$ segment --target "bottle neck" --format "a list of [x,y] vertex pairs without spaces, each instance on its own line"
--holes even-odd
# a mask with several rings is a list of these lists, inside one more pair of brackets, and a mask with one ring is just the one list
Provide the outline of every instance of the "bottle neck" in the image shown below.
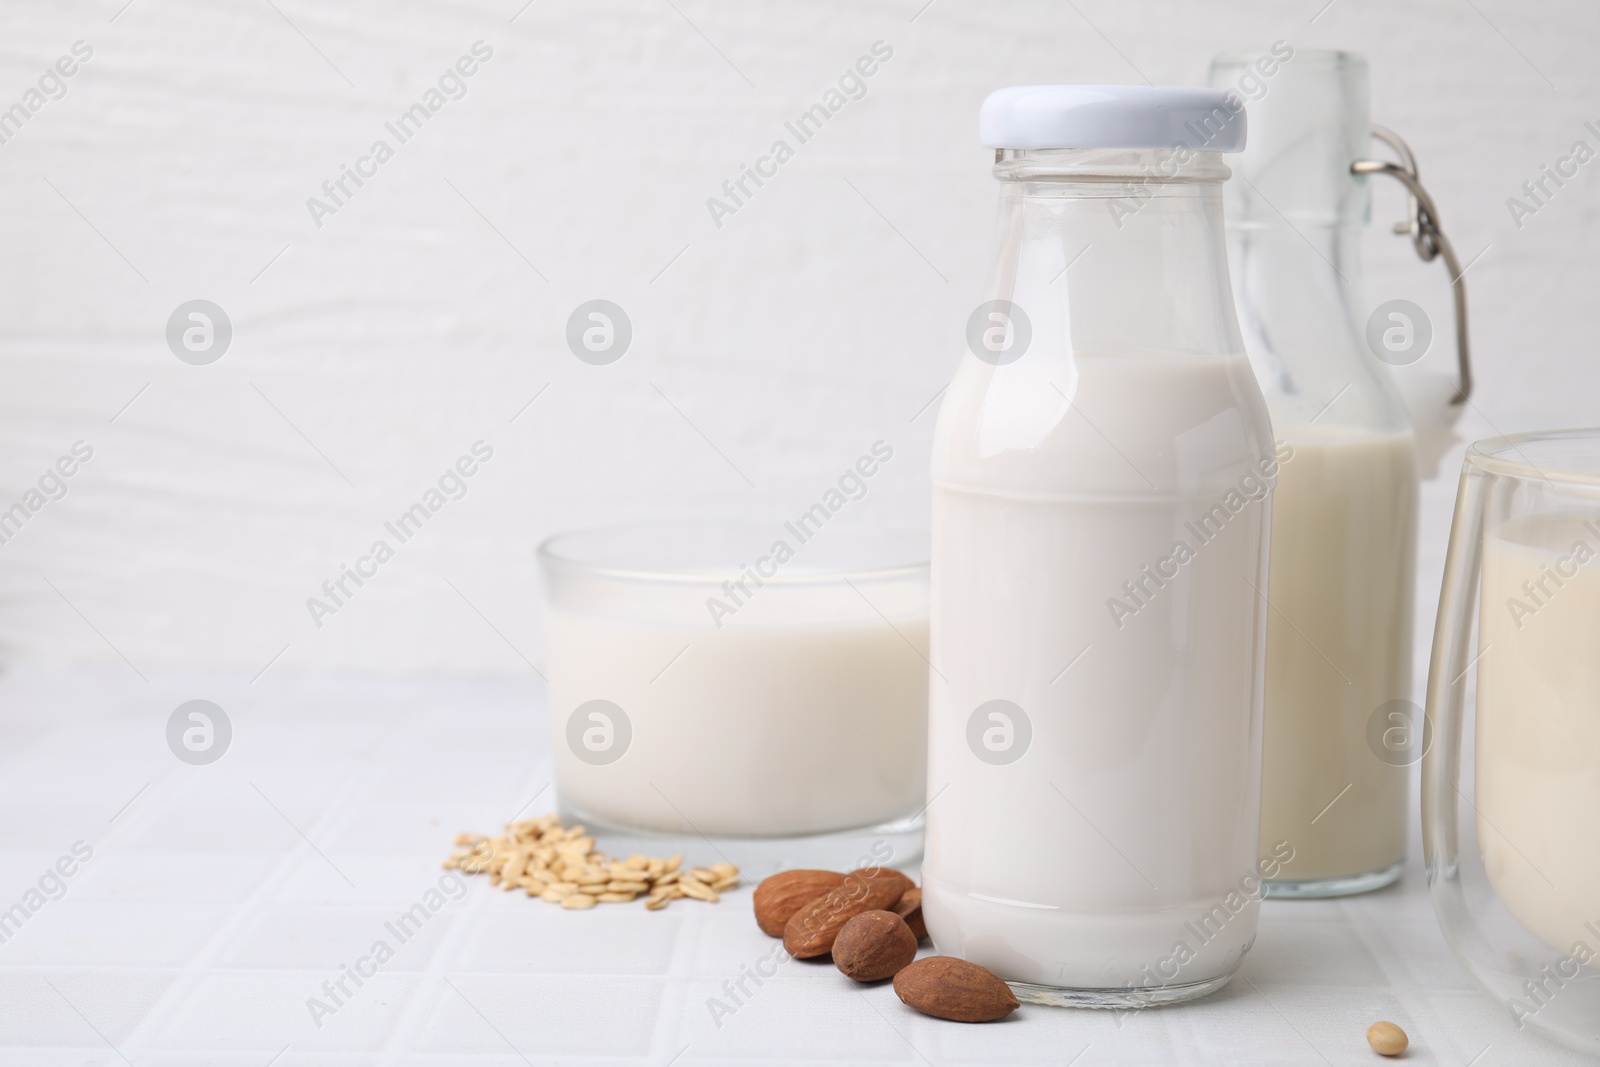
[[1316,335],[1331,330],[1352,336],[1364,280],[1361,251],[1362,229],[1353,223],[1292,221],[1279,218],[1239,222],[1230,216],[1226,228],[1229,261],[1240,283],[1237,293],[1242,313],[1246,307],[1277,336],[1294,327],[1292,319],[1310,317],[1303,332]]
[[1030,319],[1034,350],[1045,359],[1078,356],[1179,355],[1237,356],[1243,352],[1228,278],[1221,183],[1230,173],[1218,153],[1186,150],[1092,150],[998,151],[994,173],[1002,182],[999,243],[993,296],[1016,304]]
[[1302,231],[1326,224],[1364,225],[1370,210],[1369,180],[1351,172],[1351,163],[1370,154],[1371,128],[1367,64],[1354,53],[1285,49],[1269,82],[1259,76],[1260,54],[1237,53],[1213,61],[1212,85],[1253,86],[1249,108],[1250,134],[1247,146],[1232,160],[1237,178],[1228,184],[1226,209],[1230,224],[1253,222],[1274,223],[1286,219]]
[[1245,150],[1232,159],[1235,175],[1225,188],[1230,260],[1244,342],[1280,436],[1297,428],[1320,431],[1336,428],[1404,432],[1404,408],[1365,338],[1370,308],[1365,302],[1360,252],[1361,235],[1371,210],[1367,178],[1351,172],[1351,162],[1369,153],[1368,75],[1365,61],[1351,53],[1273,48],[1273,61],[1263,64],[1261,53],[1236,53],[1213,62],[1212,85],[1237,87],[1249,96],[1250,138]]
[[1352,222],[1273,219],[1229,220],[1227,235],[1238,317],[1244,343],[1280,435],[1299,427],[1353,427],[1386,432],[1403,432],[1407,425],[1401,405],[1368,348],[1361,250],[1362,230]]

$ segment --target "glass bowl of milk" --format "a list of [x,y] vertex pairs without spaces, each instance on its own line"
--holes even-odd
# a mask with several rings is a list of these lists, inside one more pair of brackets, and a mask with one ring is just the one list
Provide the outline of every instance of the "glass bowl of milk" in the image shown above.
[[1593,1054],[1600,1051],[1600,429],[1524,434],[1478,442],[1467,452],[1456,507],[1432,654],[1423,745],[1423,828],[1428,877],[1441,927],[1456,956],[1519,1023]]
[[585,825],[614,853],[682,848],[699,855],[710,847],[752,875],[785,867],[851,868],[874,863],[903,864],[920,858],[925,784],[928,677],[928,545],[925,533],[821,528],[810,513],[793,522],[767,525],[732,522],[645,524],[560,534],[539,548],[556,788],[562,815]]

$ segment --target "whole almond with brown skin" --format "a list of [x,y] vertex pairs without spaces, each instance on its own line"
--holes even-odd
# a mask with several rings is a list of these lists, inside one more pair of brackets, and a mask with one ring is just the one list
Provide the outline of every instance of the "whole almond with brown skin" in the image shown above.
[[850,919],[839,932],[832,949],[833,960],[840,971],[857,982],[874,982],[892,977],[916,957],[917,940],[906,922],[892,911],[865,911]]
[[987,1022],[1004,1018],[1019,1006],[1019,1002],[1005,982],[984,967],[954,957],[934,956],[917,961],[903,968],[894,976],[894,989],[903,1002],[923,1014],[959,1022]]
[[764,879],[753,893],[753,904],[756,921],[763,932],[772,937],[783,937],[786,923],[802,907],[843,883],[846,876],[838,872],[823,870],[798,869],[779,873]]
[[893,909],[896,914],[902,918],[918,941],[924,940],[929,937],[923,918],[921,909],[922,895],[920,888],[912,887],[906,891]]
[[795,958],[810,958],[825,955],[831,951],[837,934],[850,919],[864,912],[890,908],[904,895],[906,878],[898,873],[874,870],[851,872],[838,886],[804,906],[789,919],[784,931],[784,948]]
[[897,880],[906,892],[916,888],[915,882],[908,876],[899,871],[886,867],[859,868],[851,873],[865,877],[881,877]]

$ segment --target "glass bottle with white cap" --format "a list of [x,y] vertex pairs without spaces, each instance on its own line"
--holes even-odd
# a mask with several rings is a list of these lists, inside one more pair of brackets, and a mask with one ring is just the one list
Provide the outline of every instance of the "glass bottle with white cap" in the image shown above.
[[934,443],[929,800],[923,900],[928,929],[939,950],[990,967],[1028,1001],[1100,1007],[1144,1006],[1202,996],[1228,981],[1254,940],[1262,883],[1280,859],[1257,857],[1267,525],[1277,461],[1266,406],[1244,353],[1229,287],[1222,214],[1223,153],[1240,151],[1246,136],[1241,102],[1219,91],[1138,86],[1025,86],[992,93],[981,110],[982,143],[995,149],[1002,208],[993,287],[967,323],[968,350],[943,401]]

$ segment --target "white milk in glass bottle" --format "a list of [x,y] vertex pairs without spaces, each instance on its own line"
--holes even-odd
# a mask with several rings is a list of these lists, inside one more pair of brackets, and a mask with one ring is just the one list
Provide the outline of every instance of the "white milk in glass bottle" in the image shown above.
[[1351,175],[1350,163],[1368,154],[1370,135],[1366,62],[1350,53],[1290,49],[1281,43],[1274,49],[1220,56],[1211,67],[1213,86],[1265,86],[1249,104],[1252,143],[1238,158],[1226,190],[1229,250],[1246,350],[1259,377],[1283,452],[1273,507],[1262,792],[1262,855],[1292,849],[1293,857],[1269,884],[1269,895],[1324,897],[1372,890],[1395,880],[1404,866],[1409,768],[1422,755],[1411,734],[1419,724],[1411,693],[1413,571],[1418,489],[1413,437],[1403,403],[1352,316],[1361,278],[1359,244],[1370,200],[1365,178]]
[[1244,145],[1242,104],[1218,91],[1124,86],[1036,86],[999,90],[984,104],[981,127],[1001,184],[999,251],[992,297],[971,314],[966,355],[942,404],[934,445],[929,761],[924,916],[938,949],[993,969],[1026,1000],[1101,1007],[1140,1006],[1197,997],[1226,983],[1253,942],[1263,880],[1277,869],[1257,856],[1267,525],[1277,459],[1263,397],[1244,354],[1228,284],[1222,211],[1223,154]]

